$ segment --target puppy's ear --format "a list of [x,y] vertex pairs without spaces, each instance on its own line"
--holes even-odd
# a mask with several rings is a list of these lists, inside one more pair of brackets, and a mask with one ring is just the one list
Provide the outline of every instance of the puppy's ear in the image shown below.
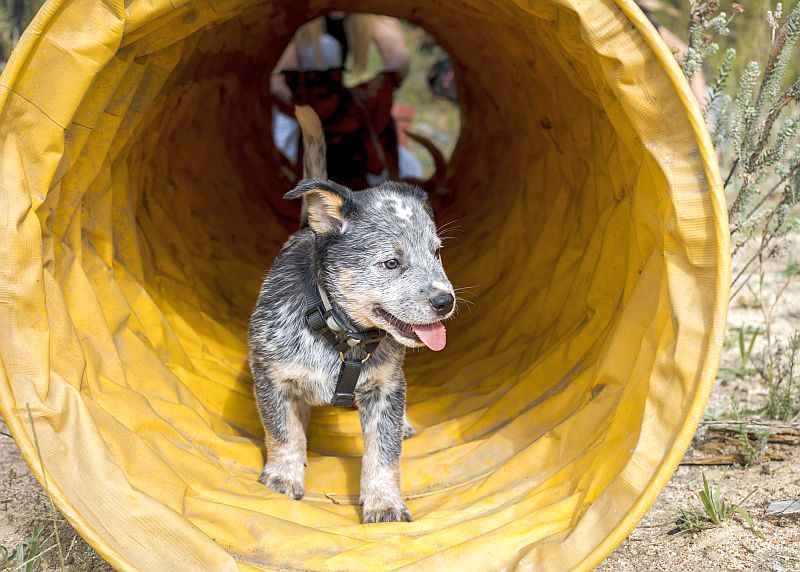
[[304,198],[307,205],[308,223],[314,233],[320,235],[335,233],[343,233],[347,227],[347,221],[346,216],[352,208],[352,190],[333,182],[313,179],[302,180],[294,189],[284,194],[283,199],[290,199]]
[[435,216],[434,212],[433,207],[429,199],[426,199],[423,203],[423,208],[427,214],[431,217],[431,219],[435,221]]

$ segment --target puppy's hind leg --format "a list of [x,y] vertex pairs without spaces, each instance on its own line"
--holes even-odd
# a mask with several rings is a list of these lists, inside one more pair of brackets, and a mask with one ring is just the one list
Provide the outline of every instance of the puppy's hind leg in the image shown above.
[[380,387],[370,390],[363,395],[359,403],[359,410],[364,440],[364,455],[362,460],[361,483],[361,500],[363,507],[363,517],[365,523],[411,521],[411,516],[402,498],[400,486],[400,471],[399,462],[402,444],[405,391],[405,382],[400,373],[400,378],[393,388],[388,391]]
[[284,384],[275,382],[269,378],[260,366],[252,363],[253,369],[255,394],[260,416],[265,429],[265,442],[267,450],[267,461],[259,478],[259,482],[278,492],[297,500],[302,499],[304,492],[304,475],[307,456],[305,426],[308,413],[308,406],[286,390]]
[[416,435],[416,431],[410,423],[408,419],[406,411],[404,409],[403,418],[403,422],[402,437],[404,441]]

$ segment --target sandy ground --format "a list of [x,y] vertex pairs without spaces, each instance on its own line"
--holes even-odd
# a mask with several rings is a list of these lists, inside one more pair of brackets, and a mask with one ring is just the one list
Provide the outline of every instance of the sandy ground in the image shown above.
[[752,491],[756,491],[745,503],[745,508],[766,537],[765,541],[746,529],[738,518],[721,528],[716,528],[697,533],[669,533],[675,529],[680,507],[686,507],[691,504],[699,507],[700,503],[695,494],[703,486],[701,469],[693,466],[680,466],[649,512],[633,532],[607,560],[595,570],[604,572],[647,571],[756,571],[787,572],[800,570],[800,515],[780,517],[764,517],[765,510],[770,501],[800,498],[800,453],[795,446],[783,462],[773,462],[746,468],[714,467],[704,469],[710,484],[721,483],[723,495],[736,502]]
[[[632,533],[597,570],[602,571],[743,571],[800,572],[800,514],[781,517],[767,517],[764,512],[770,502],[800,498],[800,445],[756,444],[757,460],[746,468],[735,466],[712,467],[680,466],[651,509]],[[11,548],[28,541],[34,526],[43,526],[43,546],[46,553],[42,570],[58,570],[53,531],[53,513],[48,498],[31,474],[10,437],[0,435],[0,546]],[[729,341],[725,344],[720,373],[707,408],[707,417],[718,418],[728,416],[732,396],[737,396],[744,409],[758,409],[766,398],[766,388],[753,376],[737,376],[729,372],[741,364],[735,333],[736,328],[763,327],[763,314],[757,303],[758,292],[745,291],[732,302],[729,318]],[[698,533],[673,533],[682,507],[701,506],[696,494],[701,489],[703,470],[712,484],[721,483],[723,496],[736,502],[752,492],[744,506],[766,538],[762,539],[736,519],[721,527]],[[56,516],[66,561],[73,571],[103,571],[111,569],[71,528],[60,516]],[[775,336],[785,336],[800,325],[800,279],[796,279],[785,291],[772,316],[772,331]],[[786,261],[770,264],[764,287],[767,298],[781,287]],[[704,456],[702,437],[700,433],[687,456]],[[799,238],[789,251],[800,253]],[[764,345],[764,336],[760,336],[754,354]],[[7,433],[7,429],[0,421],[0,431]]]
[[[60,570],[53,523],[56,522],[65,563],[72,572],[107,571],[113,570],[71,527],[51,506],[49,499],[32,474],[20,454],[13,440],[0,434],[0,545],[12,552],[20,544],[28,544],[35,527],[41,527],[42,571]],[[8,434],[8,428],[0,421],[0,431]],[[2,558],[2,550],[0,550],[0,563]],[[7,571],[0,565],[2,572]]]
[[[769,445],[757,447],[759,459],[750,467],[716,467],[680,466],[649,512],[633,532],[597,570],[602,571],[749,571],[800,572],[800,513],[780,518],[764,516],[770,502],[800,498],[800,446]],[[755,288],[743,290],[732,302],[728,318],[729,338],[725,345],[719,375],[707,406],[706,417],[717,418],[728,416],[732,397],[737,396],[743,409],[756,409],[764,405],[768,392],[755,376],[736,376],[729,372],[741,365],[736,328],[764,328],[764,316],[758,303],[759,291]],[[754,490],[744,506],[767,539],[762,539],[744,527],[738,518],[723,527],[696,533],[669,534],[676,526],[681,507],[701,506],[696,493],[701,490],[703,470],[711,484],[721,483],[723,495],[736,502]],[[771,319],[773,336],[787,336],[800,325],[800,278],[790,282],[774,309]],[[768,264],[761,297],[771,305],[774,294],[783,286],[789,259]],[[697,437],[687,456],[701,456],[702,439]],[[788,247],[790,253],[800,254],[800,238],[796,237]],[[757,340],[754,354],[758,354],[766,340],[762,334]],[[768,461],[769,454],[784,457],[783,461]],[[733,273],[737,272],[739,265],[734,264]]]

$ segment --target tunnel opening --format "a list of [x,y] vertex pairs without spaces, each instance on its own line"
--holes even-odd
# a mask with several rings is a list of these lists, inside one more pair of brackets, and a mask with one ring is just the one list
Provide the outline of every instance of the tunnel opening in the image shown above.
[[[630,267],[642,261],[618,260],[614,281],[603,278],[602,293],[597,296],[596,266],[626,243],[631,206],[629,190],[636,186],[637,171],[621,165],[641,163],[640,149],[622,145],[601,101],[564,62],[552,57],[552,52],[525,51],[501,44],[499,38],[518,37],[543,47],[549,39],[546,18],[537,29],[477,12],[469,15],[485,32],[463,39],[464,31],[429,22],[445,47],[449,41],[461,82],[464,131],[450,165],[449,193],[431,196],[439,221],[456,222],[461,230],[444,251],[444,261],[455,285],[473,287],[475,303],[452,323],[447,355],[409,354],[409,419],[444,435],[458,433],[459,440],[427,445],[415,454],[420,461],[455,444],[482,442],[510,424],[526,428],[526,436],[505,445],[505,455],[485,443],[487,465],[464,466],[459,476],[440,485],[445,489],[480,479],[544,435],[558,418],[566,419],[585,406],[593,394],[595,360],[618,316]],[[295,31],[315,14],[279,14],[262,5],[186,39],[194,46],[171,74],[172,86],[148,112],[147,126],[127,152],[133,180],[142,177],[141,198],[135,217],[151,268],[143,268],[147,289],[198,331],[225,329],[238,357],[243,355],[246,324],[262,275],[288,234],[296,228],[297,205],[279,198],[290,185],[271,139],[267,76]],[[213,407],[209,414],[252,437],[262,432],[251,402],[247,366],[240,362],[222,381],[213,376],[198,386],[186,385],[202,401],[205,384],[232,386],[236,390],[221,411]],[[333,411],[318,411],[311,425],[310,450],[321,455],[350,455],[360,436],[355,416]],[[561,343],[585,331],[586,340],[556,369],[543,373],[542,357],[562,352]],[[545,417],[534,413],[550,397],[560,394],[580,376],[586,387],[572,392],[564,404]],[[521,89],[526,74],[548,79],[531,90]],[[467,352],[473,360],[467,368],[453,366]],[[414,441],[406,443],[406,458],[415,456]],[[504,64],[492,70],[488,64],[503,55]],[[589,184],[598,177],[610,183],[600,188]],[[165,272],[164,260],[174,263],[174,273]],[[563,105],[564,93],[571,93],[570,106]],[[425,26],[424,12],[413,14]],[[519,288],[519,276],[525,276],[526,288]],[[604,239],[614,233],[617,243]]]
[[[587,568],[618,542],[654,497],[677,462],[712,381],[724,322],[725,232],[718,183],[699,116],[672,60],[644,19],[629,2],[456,3],[384,2],[379,11],[429,29],[452,57],[459,80],[461,133],[448,168],[448,193],[431,195],[439,222],[458,221],[461,230],[442,254],[454,285],[474,287],[474,305],[451,322],[446,351],[408,355],[408,415],[419,434],[403,444],[403,491],[416,520],[405,528],[359,525],[358,480],[361,437],[355,412],[320,409],[311,420],[305,500],[282,499],[256,482],[264,457],[246,362],[246,325],[263,273],[297,222],[297,206],[280,198],[288,183],[270,136],[271,115],[266,79],[297,27],[330,9],[367,12],[375,6],[354,0],[336,3],[195,4],[145,7],[134,1],[122,17],[97,8],[92,17],[55,11],[23,40],[21,55],[9,64],[6,118],[24,115],[40,137],[18,152],[29,164],[19,188],[32,198],[37,227],[18,226],[42,243],[40,282],[14,287],[41,302],[47,326],[39,369],[8,373],[14,401],[32,404],[44,465],[60,507],[106,558],[142,569],[172,560],[196,569],[240,566],[354,570],[425,562],[437,569],[459,557],[482,569],[540,564],[543,569]],[[94,37],[96,46],[84,63],[35,88],[14,76],[45,45],[67,46]],[[16,436],[28,431],[4,403],[3,412]],[[18,439],[28,460],[37,458],[30,440]],[[92,25],[82,36],[73,27],[84,20]]]
[[[609,438],[616,407],[627,397],[635,428],[644,414],[647,380],[642,377],[633,394],[619,371],[604,372],[601,361],[647,259],[644,252],[631,251],[633,200],[645,154],[623,112],[612,122],[608,111],[619,104],[601,79],[588,77],[593,64],[576,58],[587,49],[575,36],[556,34],[546,14],[524,26],[508,13],[465,12],[465,24],[453,28],[422,7],[411,15],[398,6],[397,11],[434,31],[453,56],[460,78],[463,132],[450,166],[450,193],[431,196],[439,221],[458,221],[461,230],[442,255],[454,284],[473,287],[475,303],[448,326],[451,343],[443,354],[413,353],[407,358],[408,417],[422,433],[404,444],[403,485],[419,519],[427,519],[457,500],[463,519],[476,504],[492,515],[512,501],[527,498],[536,506],[556,480],[562,488],[562,502],[590,503],[586,484],[604,472],[611,475],[626,463],[639,436],[638,429],[613,438],[613,456],[598,456]],[[136,220],[139,224],[145,287],[173,332],[178,320],[199,337],[202,357],[191,351],[166,365],[203,408],[203,415],[222,439],[241,436],[248,438],[247,463],[237,467],[236,477],[248,487],[261,463],[261,427],[253,405],[245,356],[246,323],[263,273],[297,221],[297,205],[279,199],[289,185],[271,141],[265,79],[296,29],[318,13],[275,13],[264,5],[187,38],[193,47],[171,74],[173,85],[148,112],[150,125],[131,144],[127,159],[133,180],[143,180]],[[358,523],[357,479],[361,437],[356,413],[332,409],[315,409],[309,431],[309,465],[304,506],[336,511],[353,523]],[[217,443],[208,462],[228,471],[233,458]],[[584,456],[552,454],[566,437]],[[564,9],[558,13],[560,25],[578,29],[578,16]],[[494,481],[502,484],[503,494],[478,492]],[[539,458],[537,471],[519,471],[533,458]],[[657,184],[665,184],[663,172],[650,173]],[[220,394],[220,402],[208,399],[209,388]],[[576,433],[594,436],[577,445]],[[646,295],[656,304],[658,289]],[[521,41],[541,49],[522,49]]]
[[387,179],[407,181],[420,185],[430,193],[449,194],[448,164],[459,137],[460,113],[456,71],[451,57],[430,32],[409,22],[382,15],[332,11],[303,24],[293,35],[270,74],[272,144],[277,150],[290,187],[302,176],[302,148],[299,129],[293,113],[293,105],[311,105],[321,117],[328,142],[328,172],[331,179],[355,190],[376,185]]

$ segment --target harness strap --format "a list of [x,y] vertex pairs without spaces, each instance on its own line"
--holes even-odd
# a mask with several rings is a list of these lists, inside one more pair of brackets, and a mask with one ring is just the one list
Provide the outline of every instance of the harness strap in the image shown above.
[[352,408],[355,401],[355,388],[362,369],[362,364],[361,360],[355,360],[347,359],[342,362],[339,373],[333,398],[332,405],[337,407]]
[[[353,407],[355,400],[355,388],[363,366],[377,348],[386,332],[377,328],[363,331],[357,330],[342,312],[331,304],[326,294],[317,284],[312,276],[304,285],[306,301],[306,322],[313,331],[323,336],[339,353],[341,364],[331,405],[348,408]],[[362,347],[367,355],[362,359],[352,358],[347,355],[350,351]]]

